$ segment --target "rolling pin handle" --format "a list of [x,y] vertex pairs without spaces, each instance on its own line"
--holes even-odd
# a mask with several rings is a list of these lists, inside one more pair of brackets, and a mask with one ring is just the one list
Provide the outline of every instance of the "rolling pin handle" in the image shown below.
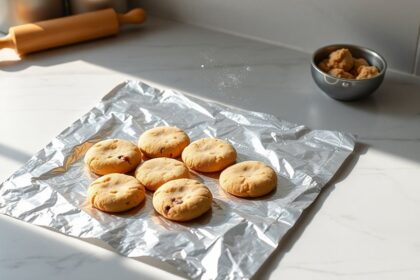
[[0,39],[0,49],[3,48],[13,48],[14,50],[15,46],[14,42],[11,36],[9,35],[6,36],[1,38]]
[[136,8],[130,11],[125,14],[118,14],[118,21],[120,26],[126,24],[137,24],[142,23],[144,22],[146,18],[146,14],[144,10],[140,8]]

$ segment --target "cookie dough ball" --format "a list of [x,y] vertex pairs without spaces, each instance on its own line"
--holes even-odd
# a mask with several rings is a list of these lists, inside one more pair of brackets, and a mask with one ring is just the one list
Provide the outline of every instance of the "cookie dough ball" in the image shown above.
[[163,157],[176,158],[180,156],[183,150],[190,142],[188,135],[182,130],[176,127],[156,127],[146,131],[140,136],[139,140],[138,145],[140,149],[146,157],[152,158]]
[[330,52],[328,66],[329,64],[330,68],[335,68],[342,69],[347,72],[350,71],[353,66],[354,61],[351,53],[348,49],[344,48],[342,48],[331,53]]
[[85,156],[84,161],[92,172],[101,175],[112,173],[126,173],[134,169],[141,161],[142,156],[140,151],[136,145],[128,141],[120,139],[107,139],[99,142],[90,147]]
[[238,163],[229,167],[222,172],[219,179],[220,185],[224,191],[239,197],[258,197],[269,193],[277,186],[277,176],[275,172],[272,168],[261,162],[257,161],[247,161]]
[[[358,59],[354,59],[354,63],[353,67],[352,71],[353,69],[357,74],[361,71],[358,69],[362,66],[369,66],[368,62],[365,59],[361,58],[356,58]],[[355,76],[357,76],[356,74]]]
[[363,66],[359,67],[359,73],[356,78],[358,80],[371,78],[377,76],[379,73],[378,69],[374,66]]
[[220,139],[212,138],[203,138],[193,142],[185,148],[182,154],[182,159],[187,166],[192,169],[201,172],[215,172],[220,171],[232,164],[236,161],[237,154],[235,150],[231,144]]
[[347,72],[342,69],[334,68],[335,69],[331,69],[328,73],[329,74],[336,77],[346,79],[354,79],[354,76],[351,74]]
[[330,67],[328,63],[330,61],[327,59],[325,59],[321,61],[318,65],[318,66],[323,72],[328,73],[331,68]]
[[190,179],[178,179],[176,180],[170,181],[161,186],[153,195],[153,207],[162,216],[170,220],[183,222],[184,221],[188,221],[196,218],[204,214],[211,208],[212,200],[212,195],[209,189],[203,184],[198,181]]
[[157,158],[146,161],[136,169],[135,176],[148,190],[153,191],[159,188],[163,184],[172,180],[189,177],[189,171],[185,164],[177,160],[169,158]]
[[91,183],[88,189],[88,200],[94,208],[110,213],[127,211],[128,210],[139,205],[145,198],[145,188],[136,178],[123,174],[115,173],[102,176]]

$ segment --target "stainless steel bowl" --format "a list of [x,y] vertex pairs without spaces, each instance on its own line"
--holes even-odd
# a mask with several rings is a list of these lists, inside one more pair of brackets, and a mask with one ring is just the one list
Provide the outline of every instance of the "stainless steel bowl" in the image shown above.
[[[311,73],[314,80],[318,87],[323,90],[326,94],[335,99],[343,101],[350,101],[360,99],[371,95],[381,84],[384,78],[387,66],[385,59],[376,52],[370,49],[353,45],[343,44],[336,44],[323,47],[317,50],[313,55],[311,65]],[[377,67],[380,72],[377,76],[368,79],[360,80],[338,78],[322,71],[317,65],[324,59],[328,57],[330,53],[341,48],[347,48],[355,58],[364,58],[369,64]]]

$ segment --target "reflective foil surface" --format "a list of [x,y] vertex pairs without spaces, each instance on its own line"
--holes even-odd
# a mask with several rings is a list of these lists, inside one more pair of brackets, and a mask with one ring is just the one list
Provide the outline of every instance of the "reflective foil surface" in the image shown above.
[[[275,249],[288,230],[295,224],[304,209],[314,201],[322,189],[354,149],[354,139],[352,135],[334,131],[314,130],[278,119],[271,115],[243,110],[190,96],[169,89],[161,90],[137,81],[128,81],[119,85],[102,99],[100,103],[62,132],[0,186],[0,213],[37,225],[46,226],[75,237],[101,239],[114,248],[116,252],[129,257],[149,256],[169,263],[193,279],[245,279],[251,277]],[[196,174],[192,175],[209,187],[214,197],[212,210],[194,221],[183,223],[177,223],[166,220],[155,212],[152,205],[152,193],[148,192],[145,203],[123,214],[107,214],[91,208],[86,201],[87,187],[97,176],[89,172],[84,166],[83,157],[89,147],[100,140],[111,138],[120,138],[136,142],[141,133],[150,128],[165,125],[176,126],[185,130],[193,141],[203,137],[217,137],[229,141],[238,152],[238,161],[251,160],[260,160],[273,167],[278,174],[278,187],[273,193],[257,199],[242,199],[224,193],[218,185],[217,174]]]

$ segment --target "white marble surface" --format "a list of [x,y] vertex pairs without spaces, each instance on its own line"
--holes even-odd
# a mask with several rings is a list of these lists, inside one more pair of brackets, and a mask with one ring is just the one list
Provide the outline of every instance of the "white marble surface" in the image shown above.
[[[128,78],[139,78],[159,85],[183,90],[189,93],[245,108],[274,114],[283,119],[304,124],[310,127],[348,131],[358,135],[361,143],[353,156],[329,185],[255,277],[261,279],[419,279],[420,275],[420,171],[420,79],[389,71],[384,83],[377,93],[367,100],[350,103],[341,103],[328,98],[317,89],[310,77],[308,54],[176,23],[154,19],[142,28],[129,30],[120,36],[28,56],[24,61],[16,62],[12,53],[0,50],[0,179],[5,179],[53,137],[92,107],[98,100],[118,83]],[[95,275],[100,279],[177,279],[172,268],[148,259],[135,260],[121,257],[106,249],[0,215],[0,279],[90,279]]]

